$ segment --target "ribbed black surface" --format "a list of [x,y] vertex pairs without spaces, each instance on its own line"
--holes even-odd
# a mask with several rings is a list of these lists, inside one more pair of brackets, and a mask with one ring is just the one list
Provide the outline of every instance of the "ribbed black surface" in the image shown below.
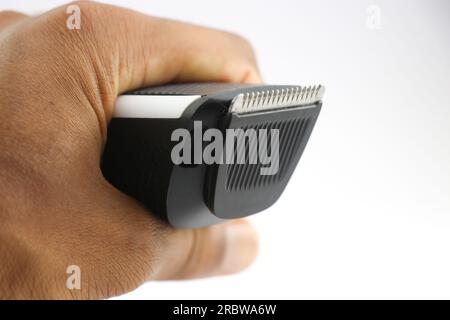
[[[260,171],[262,167],[266,167],[269,165],[264,165],[259,162],[256,164],[248,164],[248,160],[251,154],[257,154],[258,150],[256,144],[249,147],[247,139],[245,144],[246,156],[245,164],[234,164],[228,165],[227,172],[226,187],[227,191],[233,192],[260,188],[277,182],[284,178],[288,165],[298,150],[301,143],[305,136],[304,133],[308,125],[309,120],[301,118],[264,123],[245,127],[241,129],[255,129],[257,133],[261,129],[267,129],[268,135],[267,143],[269,156],[271,155],[270,144],[271,138],[270,129],[279,129],[279,169],[277,173],[273,175],[261,175]],[[235,147],[235,161],[237,151]]]

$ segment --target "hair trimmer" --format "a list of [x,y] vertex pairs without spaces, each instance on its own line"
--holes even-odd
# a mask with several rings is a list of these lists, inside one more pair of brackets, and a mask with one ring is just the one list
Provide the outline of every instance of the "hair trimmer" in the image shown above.
[[272,205],[280,196],[287,184],[303,152],[320,111],[324,86],[311,86],[249,85],[218,83],[195,83],[191,84],[177,84],[154,87],[132,91],[118,97],[113,116],[108,128],[107,141],[102,160],[102,171],[107,180],[120,190],[137,199],[157,215],[176,227],[183,228],[201,227],[217,223],[227,219],[240,218],[262,211]]

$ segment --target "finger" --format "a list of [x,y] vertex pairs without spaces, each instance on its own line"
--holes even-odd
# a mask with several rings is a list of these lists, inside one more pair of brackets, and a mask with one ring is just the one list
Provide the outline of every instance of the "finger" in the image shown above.
[[[175,74],[172,75],[176,81],[214,81],[258,83],[262,81],[257,65],[255,56],[252,48],[247,40],[239,36],[225,32],[174,21],[166,20],[160,20],[161,24],[165,26],[166,31],[170,38],[174,38],[174,50],[172,55],[165,55],[165,63],[169,65],[175,62],[177,63]],[[149,82],[153,81],[150,77]]]
[[246,268],[253,262],[257,255],[258,251],[258,238],[256,232],[248,222],[243,220],[239,220],[222,224],[200,229],[182,230],[172,230],[170,235],[167,238],[167,244],[164,249],[158,262],[154,268],[154,278],[158,280],[179,279],[186,279],[230,274],[238,272]]
[[[108,71],[103,76],[105,82],[115,81],[116,90],[117,94],[141,87],[173,82],[215,81],[257,83],[261,81],[254,53],[250,45],[246,40],[239,36],[225,32],[197,26],[191,24],[153,17],[123,8],[85,1],[76,3],[80,7],[81,17],[80,30],[68,32],[64,30],[64,35],[75,36],[77,41],[81,40],[91,52],[90,57],[98,57],[97,62],[102,64],[104,68],[95,68],[99,70],[113,70],[114,76]],[[67,16],[65,10],[58,10],[50,14],[59,16],[58,25],[65,28],[65,20]],[[104,104],[107,117],[112,113],[113,103]]]
[[0,32],[8,26],[18,22],[28,17],[27,15],[18,12],[12,11],[1,11],[0,14]]
[[262,82],[260,77],[253,50],[248,42],[240,36],[221,31],[180,22],[146,16],[136,12],[128,11],[120,14],[130,15],[129,20],[135,22],[129,26],[127,32],[140,32],[137,36],[130,39],[123,55],[127,57],[127,72],[121,74],[119,91],[123,92],[144,85],[151,85],[174,81],[182,82],[197,81],[250,82]]

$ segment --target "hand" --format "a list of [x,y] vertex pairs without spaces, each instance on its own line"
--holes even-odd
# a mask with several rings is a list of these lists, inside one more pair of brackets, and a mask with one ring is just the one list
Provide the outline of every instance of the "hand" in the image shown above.
[[[197,230],[176,230],[157,219],[135,200],[117,190],[103,178],[99,164],[116,96],[128,90],[170,82],[211,81],[244,82],[260,82],[254,55],[248,42],[233,34],[148,16],[121,8],[89,2],[75,2],[81,11],[80,29],[68,29],[67,23],[66,5],[34,18],[10,11],[0,13],[0,292],[0,298],[105,298],[122,294],[134,289],[147,280],[182,279],[233,273],[247,267],[254,259],[257,249],[257,236],[247,222],[239,221]],[[66,268],[71,265],[79,266],[81,273],[81,289],[68,290]]]

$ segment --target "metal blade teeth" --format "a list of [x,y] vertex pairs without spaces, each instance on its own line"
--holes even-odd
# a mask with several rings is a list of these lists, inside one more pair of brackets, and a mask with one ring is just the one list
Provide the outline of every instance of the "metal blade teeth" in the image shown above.
[[324,86],[320,85],[315,85],[313,86],[309,86],[301,87],[299,86],[281,89],[276,89],[250,92],[237,95],[233,100],[230,107],[230,112],[240,113],[244,113],[260,111],[272,109],[278,109],[293,106],[299,106],[313,104],[321,100],[325,90]]

